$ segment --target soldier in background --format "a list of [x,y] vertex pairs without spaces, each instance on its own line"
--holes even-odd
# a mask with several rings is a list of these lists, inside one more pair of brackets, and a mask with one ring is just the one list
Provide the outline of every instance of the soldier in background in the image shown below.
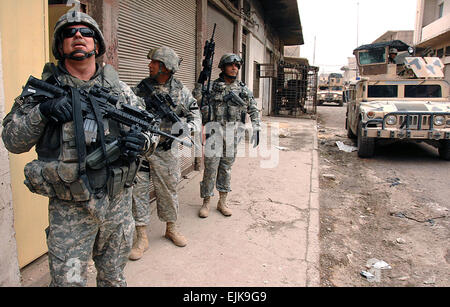
[[395,48],[390,48],[389,53],[389,64],[397,64],[395,59],[396,59],[398,52],[399,51]]
[[[214,147],[214,154],[209,154],[205,149],[203,181],[200,184],[200,193],[203,200],[203,204],[199,212],[199,217],[206,218],[209,214],[210,199],[214,194],[214,185],[219,192],[219,200],[216,208],[225,216],[231,216],[232,212],[226,202],[228,194],[231,190],[230,184],[231,180],[231,169],[236,157],[237,146],[240,139],[237,132],[237,127],[244,124],[246,114],[249,114],[252,123],[253,131],[253,135],[251,141],[255,148],[259,143],[260,117],[256,102],[252,93],[243,82],[237,80],[238,72],[244,61],[238,55],[230,53],[221,57],[218,67],[223,71],[219,77],[212,83],[209,105],[202,106],[202,113],[203,121],[206,125],[207,140],[206,147]],[[220,125],[221,129],[212,129],[208,131],[208,124]],[[231,131],[232,135],[225,135],[230,131],[226,129],[230,124],[235,125],[235,129]],[[232,98],[228,99],[233,92],[238,98]],[[232,148],[232,153],[230,156],[228,148]],[[218,142],[214,141],[218,138],[222,140]],[[200,95],[197,90],[195,95]],[[209,141],[215,144],[208,143]]]
[[[93,258],[97,271],[97,286],[127,286],[123,272],[132,244],[134,222],[131,212],[131,185],[139,163],[139,154],[149,148],[149,136],[128,130],[111,120],[103,120],[105,139],[120,137],[124,145],[124,150],[116,161],[97,170],[86,168],[87,181],[80,176],[83,157],[78,154],[79,147],[75,145],[77,139],[74,119],[75,110],[67,97],[37,100],[31,96],[26,98],[18,96],[11,111],[4,119],[2,137],[6,148],[11,152],[17,154],[28,152],[34,145],[39,159],[28,163],[25,169],[25,183],[32,192],[49,197],[49,227],[46,231],[51,282],[50,286],[86,286],[88,262]],[[60,18],[56,24],[52,46],[53,54],[59,61],[57,66],[50,63],[45,65],[42,75],[43,80],[53,85],[88,90],[95,85],[102,86],[120,97],[118,105],[125,104],[145,108],[143,101],[137,97],[127,85],[120,80],[117,73],[111,65],[101,67],[96,64],[95,58],[101,56],[106,50],[103,36],[96,22],[89,15],[75,11],[71,11]],[[87,154],[101,147],[101,141],[78,139],[85,142]],[[118,181],[115,175],[119,171],[122,179]]]
[[[166,223],[165,237],[171,240],[176,246],[183,247],[187,244],[187,240],[178,230],[176,224],[178,217],[179,205],[177,191],[177,186],[181,177],[179,157],[172,150],[172,146],[179,146],[171,140],[162,138],[155,151],[138,173],[137,182],[133,190],[133,215],[135,219],[137,237],[134,243],[132,251],[129,257],[133,261],[141,258],[144,252],[148,248],[147,227],[150,221],[150,206],[149,191],[150,181],[149,174],[152,179],[156,193],[157,213],[160,220]],[[149,100],[154,93],[170,95],[174,105],[169,107],[181,118],[185,118],[188,134],[201,131],[201,121],[200,114],[196,99],[193,98],[189,90],[178,80],[173,76],[178,71],[181,60],[172,48],[164,46],[150,50],[148,57],[151,61],[149,65],[149,77],[141,81],[135,90],[137,95]],[[169,119],[163,118],[160,129],[171,134],[173,124]]]

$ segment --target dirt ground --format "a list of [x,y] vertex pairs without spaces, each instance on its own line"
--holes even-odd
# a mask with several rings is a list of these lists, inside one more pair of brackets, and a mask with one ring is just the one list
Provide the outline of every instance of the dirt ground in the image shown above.
[[[350,153],[339,150],[336,142],[341,141],[347,145],[357,146],[346,135],[344,128],[330,126],[319,110],[318,121],[320,168],[320,196],[321,286],[328,287],[358,286],[365,287],[419,287],[450,286],[450,238],[449,201],[427,189],[418,189],[413,176],[408,177],[376,166],[370,160],[358,158],[356,151]],[[376,260],[383,261],[390,266],[384,269],[374,268],[373,264]],[[370,273],[374,276],[368,278],[362,275],[363,271]],[[448,187],[448,174],[443,185]]]

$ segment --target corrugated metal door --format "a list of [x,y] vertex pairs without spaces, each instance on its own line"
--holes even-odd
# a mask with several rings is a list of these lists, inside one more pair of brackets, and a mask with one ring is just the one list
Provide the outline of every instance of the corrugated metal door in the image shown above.
[[183,60],[180,69],[175,76],[185,84],[188,88],[193,89],[195,81],[196,45],[196,0],[186,0],[180,1],[170,0],[166,1],[154,0],[120,0],[119,5],[118,47],[119,73],[120,78],[131,86],[135,86],[139,81],[148,76],[148,62],[147,55],[150,49],[164,45],[173,48]]
[[233,53],[234,43],[234,22],[229,18],[222,13],[212,5],[208,5],[207,15],[208,33],[208,40],[210,39],[213,31],[214,23],[216,23],[216,28],[214,40],[216,45],[214,59],[212,75],[212,80],[216,80],[221,72],[221,70],[217,67],[221,57],[226,53]]
[[[196,81],[196,0],[186,0],[180,1],[170,0],[166,1],[154,0],[120,0],[119,5],[118,45],[119,73],[121,80],[132,86],[136,86],[140,81],[149,76],[147,55],[150,49],[164,45],[174,49],[177,54],[183,59],[179,71],[175,74],[176,78],[182,81],[185,86],[192,90]],[[185,174],[193,170],[194,156],[190,148],[180,145],[182,152],[180,163],[182,174]]]

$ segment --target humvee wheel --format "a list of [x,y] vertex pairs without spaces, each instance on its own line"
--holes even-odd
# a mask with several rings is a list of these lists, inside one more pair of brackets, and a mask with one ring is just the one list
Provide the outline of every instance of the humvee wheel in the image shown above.
[[439,155],[441,159],[448,160],[450,160],[450,140],[442,140],[440,143],[439,151]]
[[350,127],[350,125],[347,117],[346,119],[346,123],[347,133],[347,137],[351,139],[356,139],[357,136],[353,133]]
[[362,125],[361,121],[360,123],[359,121],[358,127],[357,144],[358,152],[358,156],[362,158],[369,158],[373,156],[375,147],[375,142],[374,138],[363,136]]

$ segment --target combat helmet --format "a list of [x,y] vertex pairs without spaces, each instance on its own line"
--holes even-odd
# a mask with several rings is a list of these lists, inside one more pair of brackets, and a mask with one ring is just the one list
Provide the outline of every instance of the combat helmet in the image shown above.
[[169,71],[170,70],[173,74],[177,72],[182,61],[180,58],[172,48],[165,46],[161,46],[163,47],[155,48],[150,50],[147,56],[148,59],[162,62],[166,67]]
[[96,56],[98,57],[104,54],[106,50],[106,47],[104,37],[96,21],[92,17],[85,13],[77,11],[69,11],[69,12],[61,16],[57,22],[54,29],[54,37],[52,45],[52,52],[56,59],[61,60],[65,58],[60,55],[58,48],[60,45],[62,39],[61,34],[64,28],[68,26],[81,24],[87,26],[95,32],[95,41],[99,46],[99,50]]
[[227,53],[222,56],[219,63],[218,68],[223,69],[226,64],[236,63],[240,65],[241,66],[243,65],[243,61],[241,57],[238,55],[231,53]]

